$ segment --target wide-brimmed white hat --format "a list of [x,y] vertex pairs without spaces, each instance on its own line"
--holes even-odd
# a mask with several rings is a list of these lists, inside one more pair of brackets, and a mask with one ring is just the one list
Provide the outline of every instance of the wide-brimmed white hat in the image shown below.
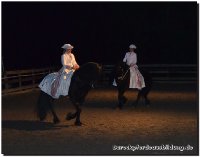
[[65,50],[69,49],[73,49],[74,47],[70,44],[64,44],[61,48],[65,49]]
[[133,48],[136,49],[136,46],[133,44],[132,43],[129,47],[129,48]]

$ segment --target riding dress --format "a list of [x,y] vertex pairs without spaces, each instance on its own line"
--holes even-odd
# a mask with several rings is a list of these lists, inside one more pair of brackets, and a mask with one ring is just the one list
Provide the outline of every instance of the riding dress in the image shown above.
[[[127,62],[126,63],[130,68],[130,79],[129,88],[136,88],[140,90],[141,89],[145,87],[145,84],[144,79],[142,75],[138,69],[138,66],[136,65],[137,61],[137,54],[134,52],[127,52],[125,55],[124,60],[123,58],[123,62]],[[113,85],[116,86],[117,86],[115,81],[114,79]]]
[[41,82],[39,85],[39,88],[44,92],[56,99],[58,99],[60,95],[65,96],[69,95],[68,94],[70,84],[71,80],[71,78],[74,72],[73,67],[73,66],[78,65],[73,54],[71,53],[64,53],[61,57],[61,62],[63,66],[62,67],[59,71],[60,72],[55,72],[47,75]]

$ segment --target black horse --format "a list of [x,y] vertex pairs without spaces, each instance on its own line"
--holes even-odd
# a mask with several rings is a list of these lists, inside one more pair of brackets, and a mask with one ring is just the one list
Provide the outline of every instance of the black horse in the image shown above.
[[[75,122],[75,126],[76,125],[80,126],[82,124],[80,120],[81,109],[81,105],[84,103],[85,99],[86,96],[93,85],[100,77],[101,76],[102,68],[99,64],[92,62],[88,62],[80,67],[79,69],[75,71],[72,77],[71,82],[69,89],[69,98],[74,106],[76,110],[74,113],[68,113],[66,117],[66,120],[70,120],[76,118]],[[49,95],[41,91],[38,99],[37,108],[37,114],[40,119],[41,120],[45,120],[46,116],[49,109],[52,113],[53,117],[53,122],[55,123],[59,123],[59,119],[55,112],[53,108],[53,103],[54,99]]]
[[[129,86],[130,78],[130,72],[129,67],[126,63],[122,62],[119,62],[115,67],[112,75],[113,75],[114,78],[116,82],[118,91],[118,106],[121,110],[123,106],[126,103],[127,99],[124,95],[125,91],[128,90]],[[145,105],[150,105],[150,102],[148,98],[147,97],[149,92],[150,92],[152,85],[152,78],[149,72],[143,69],[140,69],[140,71],[144,78],[145,83],[145,87],[138,91],[137,99],[136,100],[133,104],[133,106],[137,106],[140,99],[144,97]]]

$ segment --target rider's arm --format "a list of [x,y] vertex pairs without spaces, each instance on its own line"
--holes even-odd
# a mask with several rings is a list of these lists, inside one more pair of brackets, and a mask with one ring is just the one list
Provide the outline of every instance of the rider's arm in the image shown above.
[[124,58],[123,61],[123,62],[127,62],[127,53],[126,53]]
[[75,70],[79,68],[79,66],[76,61],[75,56],[72,54],[71,53],[72,57],[72,61],[73,67],[71,67]]

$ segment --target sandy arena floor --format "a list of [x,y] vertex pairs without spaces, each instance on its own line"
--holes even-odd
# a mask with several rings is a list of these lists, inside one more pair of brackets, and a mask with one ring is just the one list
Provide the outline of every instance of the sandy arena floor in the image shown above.
[[[162,84],[156,83],[149,95],[151,102],[151,107],[145,107],[141,102],[137,108],[133,108],[131,104],[136,98],[136,91],[130,90],[125,94],[129,100],[122,111],[114,109],[117,103],[117,91],[113,88],[104,88],[92,89],[87,96],[85,105],[83,107],[83,111],[81,115],[81,119],[84,125],[80,127],[74,126],[74,121],[65,121],[65,114],[74,110],[67,97],[55,101],[55,109],[61,121],[59,124],[55,125],[52,122],[52,117],[50,113],[45,122],[38,121],[34,112],[34,108],[39,94],[39,90],[24,92],[2,96],[2,154],[7,155],[95,155],[134,154],[189,154],[193,155],[198,153],[198,104],[197,85],[193,83],[181,84]],[[166,145],[183,146],[189,150],[134,150],[135,146],[146,146],[150,149],[150,146],[159,146]],[[127,151],[127,147],[123,147],[123,150],[112,150],[117,148],[117,146],[128,146],[132,149]]]

